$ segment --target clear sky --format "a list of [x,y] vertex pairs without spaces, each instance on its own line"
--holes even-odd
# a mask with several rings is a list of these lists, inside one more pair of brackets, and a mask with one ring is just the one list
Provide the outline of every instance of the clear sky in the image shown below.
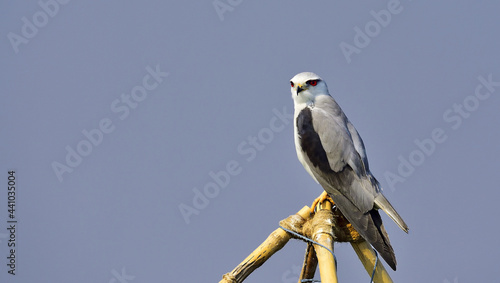
[[[500,157],[500,72],[499,3],[495,1],[360,1],[247,1],[243,0],[191,1],[111,1],[44,0],[38,1],[4,1],[0,6],[1,101],[0,108],[0,184],[0,282],[217,282],[237,265],[277,227],[280,220],[310,204],[322,191],[298,162],[293,141],[293,107],[288,80],[301,71],[314,71],[327,82],[330,92],[359,131],[365,143],[371,170],[381,183],[387,196],[410,227],[410,235],[403,232],[384,214],[383,219],[398,259],[398,270],[389,272],[395,282],[496,282],[500,249],[494,237],[500,233],[498,222],[498,161]],[[252,275],[245,282],[296,282],[296,268],[302,263],[305,243],[293,240]],[[369,278],[349,244],[335,244],[340,282],[369,282]]]

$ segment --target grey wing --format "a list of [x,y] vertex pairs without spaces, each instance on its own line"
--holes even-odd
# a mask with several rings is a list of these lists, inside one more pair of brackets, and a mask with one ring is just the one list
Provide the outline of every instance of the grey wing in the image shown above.
[[[349,199],[361,212],[365,213],[373,208],[376,191],[366,174],[362,157],[357,150],[351,134],[348,128],[348,121],[341,109],[331,97],[324,98],[318,102],[312,111],[313,127],[318,134],[323,148],[324,148],[332,173],[322,172],[316,168],[316,177],[321,184],[320,178],[330,184],[332,188]],[[329,194],[335,193],[325,188]]]
[[366,174],[370,180],[374,189],[377,193],[381,192],[381,188],[379,183],[376,179],[371,173],[369,167],[368,161],[365,149],[364,143],[355,127],[354,126],[350,121],[347,121],[347,128],[349,131],[352,138],[354,147],[359,155],[362,161],[364,170]]
[[357,151],[361,158],[366,172],[369,172],[369,166],[367,157],[364,144],[358,132],[352,123],[348,120],[347,123],[347,128],[352,138],[354,147],[356,151]]
[[[316,104],[312,111],[314,128],[320,137],[322,145],[327,155],[331,169],[336,172],[340,171],[344,168],[346,164],[355,170],[358,175],[364,171],[363,161],[355,146],[348,124],[350,123],[340,107],[331,96],[325,96],[317,99]],[[360,139],[358,134],[356,140]],[[362,145],[364,155],[364,144],[363,147]]]

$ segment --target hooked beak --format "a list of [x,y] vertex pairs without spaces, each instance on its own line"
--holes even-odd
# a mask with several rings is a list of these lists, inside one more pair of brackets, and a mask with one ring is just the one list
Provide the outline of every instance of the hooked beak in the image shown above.
[[297,95],[302,91],[304,90],[299,84],[297,87]]

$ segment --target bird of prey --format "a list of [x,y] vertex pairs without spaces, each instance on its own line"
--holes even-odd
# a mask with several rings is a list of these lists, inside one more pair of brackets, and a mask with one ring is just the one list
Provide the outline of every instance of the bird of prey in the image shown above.
[[380,184],[370,172],[364,145],[361,137],[332,96],[330,96],[326,83],[316,74],[309,72],[305,72],[295,75],[291,80],[291,91],[294,104],[294,131],[296,151],[299,160],[315,181],[321,185],[334,202],[337,207],[360,235],[374,247],[393,270],[396,270],[396,258],[387,233],[384,227],[378,210],[382,209],[402,230],[408,233],[408,227],[400,216],[382,193]]

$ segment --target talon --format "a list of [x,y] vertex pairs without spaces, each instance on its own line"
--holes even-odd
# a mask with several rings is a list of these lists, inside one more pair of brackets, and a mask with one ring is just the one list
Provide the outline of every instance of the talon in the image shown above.
[[320,204],[327,200],[329,200],[332,204],[333,206],[334,202],[331,198],[327,193],[328,192],[324,191],[323,192],[319,197],[314,200],[311,206],[311,213],[314,214],[316,207]]

